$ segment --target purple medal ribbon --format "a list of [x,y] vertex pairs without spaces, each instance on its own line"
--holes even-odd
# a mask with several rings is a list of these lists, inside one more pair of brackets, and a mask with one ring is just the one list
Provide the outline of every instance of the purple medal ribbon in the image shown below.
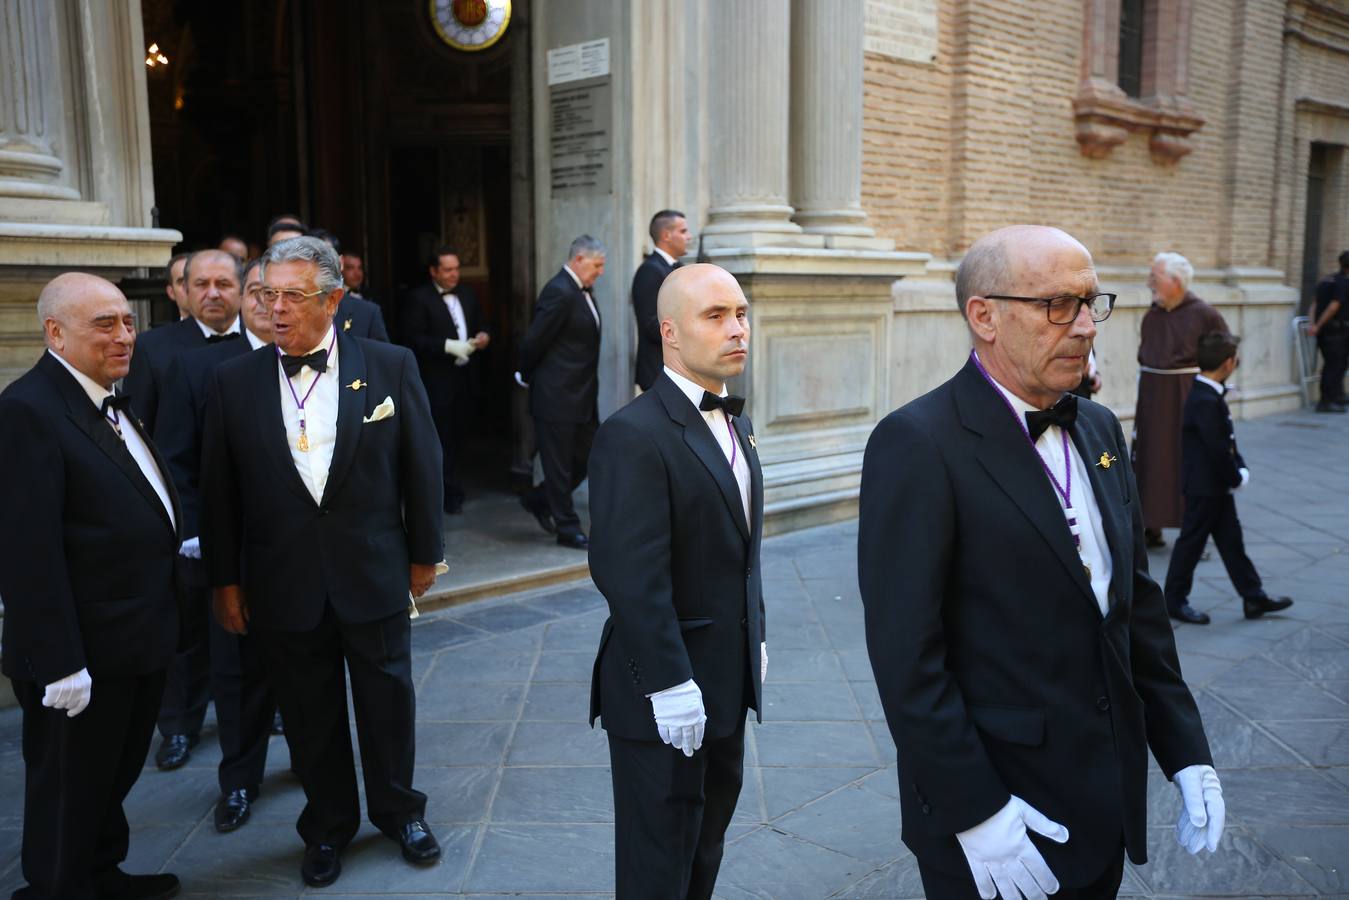
[[[323,372],[316,372],[316,376],[303,398],[299,397],[290,378],[285,378],[286,383],[289,388],[299,413],[299,423],[301,435],[302,450],[308,449],[305,409],[305,404],[315,388]],[[336,338],[335,329],[327,353],[328,358],[330,358]],[[279,362],[282,355],[281,349],[276,345],[276,352]]]
[[737,459],[737,440],[731,424],[731,417],[724,414],[732,449],[732,455],[730,461],[731,468],[734,474],[734,466]]

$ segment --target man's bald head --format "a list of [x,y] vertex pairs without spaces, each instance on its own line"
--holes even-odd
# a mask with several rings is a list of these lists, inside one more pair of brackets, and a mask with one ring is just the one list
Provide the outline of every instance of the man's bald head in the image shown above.
[[1011,225],[994,231],[978,239],[967,251],[956,273],[957,303],[963,314],[969,297],[996,294],[1016,294],[1023,290],[1015,286],[1026,280],[1028,268],[1035,267],[1046,253],[1058,249],[1073,248],[1082,252],[1090,262],[1090,254],[1082,244],[1063,230],[1051,226]]
[[749,340],[748,303],[737,280],[725,269],[709,264],[697,264],[675,269],[663,282],[657,298],[657,313],[660,324],[665,365],[708,390],[719,393],[727,379],[739,375],[745,368]]
[[103,278],[85,273],[65,273],[50,281],[39,294],[38,313],[47,346],[77,370],[109,390],[113,382],[127,374],[135,338],[135,323],[127,300],[117,287]]

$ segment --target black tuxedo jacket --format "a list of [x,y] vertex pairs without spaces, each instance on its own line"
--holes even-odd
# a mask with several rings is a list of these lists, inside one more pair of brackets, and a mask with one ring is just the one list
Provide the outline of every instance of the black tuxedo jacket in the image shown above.
[[665,279],[678,264],[672,266],[658,253],[653,250],[644,260],[635,273],[631,288],[632,300],[637,326],[637,354],[634,380],[644,391],[650,389],[662,372],[663,356],[657,305],[658,292]]
[[537,419],[548,422],[579,424],[597,419],[598,365],[600,346],[600,327],[583,294],[566,270],[560,270],[543,288],[535,304],[529,327],[519,349],[519,366],[522,378],[530,385],[530,413]]
[[176,322],[160,326],[138,335],[128,375],[123,379],[124,392],[130,395],[132,407],[148,431],[153,434],[157,423],[159,397],[165,383],[168,369],[174,359],[181,353],[207,346],[208,342],[196,320],[189,316]]
[[[167,666],[178,643],[178,610],[174,586],[174,569],[180,537],[161,501],[127,449],[73,376],[46,352],[36,365],[0,394],[0,494],[0,595],[4,600],[3,673],[11,678],[45,685],[87,667],[96,684],[100,678],[149,674]],[[135,428],[150,447],[166,483],[177,521],[181,521],[173,484],[164,463],[133,415],[123,415],[122,428]]]
[[1232,420],[1224,397],[1207,384],[1196,381],[1184,406],[1182,436],[1182,493],[1187,496],[1223,496],[1241,484],[1240,469],[1246,466],[1237,448]]
[[[444,344],[447,339],[458,339],[457,329],[443,298],[433,282],[429,281],[406,293],[403,300],[400,322],[402,340],[415,353],[422,378],[433,403],[440,404],[471,388],[471,374],[476,368],[477,356],[471,357],[469,366],[457,366],[455,357],[444,352]],[[467,340],[484,330],[480,305],[474,291],[462,283],[454,291],[464,315]]]
[[202,437],[204,428],[206,403],[211,374],[219,363],[251,352],[251,346],[245,336],[181,353],[170,365],[160,394],[158,415],[154,435],[155,442],[163,455],[179,493],[182,509],[182,533],[189,538],[199,536],[201,501],[200,481]]
[[591,529],[589,559],[591,574],[610,607],[593,671],[590,722],[601,715],[603,727],[613,735],[636,740],[659,740],[647,695],[693,679],[701,689],[707,717],[706,738],[727,737],[743,722],[746,705],[761,711],[760,642],[766,640],[760,564],[764,483],[748,417],[735,417],[732,422],[751,473],[751,521],[746,522],[738,487],[729,463],[699,411],[667,376],[662,375],[651,390],[610,416],[597,431],[589,461]]
[[340,302],[334,318],[335,327],[350,336],[389,342],[389,337],[381,309],[375,302],[345,293]]
[[920,861],[958,876],[969,872],[954,835],[994,815],[1014,793],[1071,832],[1064,846],[1034,838],[1051,868],[1067,887],[1089,883],[1118,850],[1121,833],[1132,861],[1146,859],[1147,758],[1149,747],[1168,778],[1184,766],[1212,763],[1199,713],[1182,676],[1161,590],[1148,573],[1138,497],[1120,424],[1104,406],[1080,400],[1071,439],[1087,467],[1112,557],[1108,613],[1102,616],[1073,543],[1060,502],[1032,446],[996,391],[970,362],[951,380],[886,417],[874,431],[866,449],[860,499],[859,576],[870,657],[889,726],[898,750],[903,837]]
[[[428,402],[411,353],[399,346],[338,334],[339,398],[336,444],[323,499],[316,504],[294,465],[285,430],[275,347],[264,347],[218,365],[211,374],[203,439],[201,540],[212,586],[243,585],[252,624],[277,631],[307,631],[317,626],[328,603],[342,623],[362,623],[386,617],[408,606],[409,563],[432,564],[442,559],[441,513],[442,493],[440,449]],[[378,421],[362,422],[387,397],[394,399],[395,415]]]

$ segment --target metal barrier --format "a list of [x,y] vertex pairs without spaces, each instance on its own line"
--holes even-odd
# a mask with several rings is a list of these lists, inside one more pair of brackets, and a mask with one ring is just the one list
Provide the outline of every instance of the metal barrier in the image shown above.
[[1294,361],[1296,368],[1295,377],[1300,388],[1304,406],[1313,406],[1312,385],[1318,382],[1318,350],[1315,336],[1309,333],[1310,318],[1304,315],[1292,318],[1292,338],[1294,346]]

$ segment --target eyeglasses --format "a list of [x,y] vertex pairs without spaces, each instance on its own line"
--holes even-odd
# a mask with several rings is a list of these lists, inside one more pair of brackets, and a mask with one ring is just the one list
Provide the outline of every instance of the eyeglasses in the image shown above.
[[1088,308],[1093,322],[1099,323],[1107,319],[1113,310],[1117,295],[1113,293],[1097,293],[1083,297],[1072,295],[1062,295],[1048,298],[1001,295],[985,295],[985,299],[1040,303],[1045,305],[1048,319],[1051,324],[1064,325],[1073,323],[1084,306]]
[[279,289],[263,287],[260,291],[263,300],[268,303],[274,303],[279,300],[283,300],[288,304],[297,304],[306,299],[328,293],[321,290],[306,293],[297,289]]

